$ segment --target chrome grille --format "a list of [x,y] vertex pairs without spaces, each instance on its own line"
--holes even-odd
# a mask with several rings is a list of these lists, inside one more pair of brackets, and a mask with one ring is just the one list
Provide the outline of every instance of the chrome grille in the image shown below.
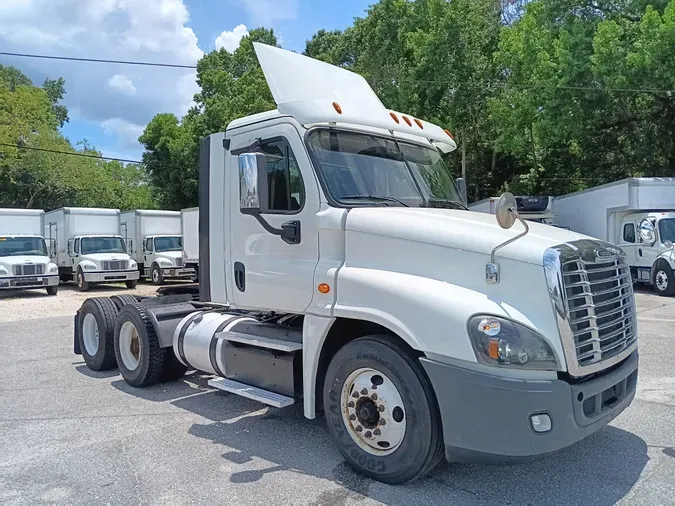
[[25,276],[31,276],[44,274],[45,270],[45,266],[42,264],[27,264],[23,265],[15,265],[13,268],[14,275]]
[[569,261],[563,265],[563,280],[568,309],[568,318],[574,340],[577,359],[580,367],[607,359],[618,354],[632,344],[637,339],[632,284],[629,267],[624,257],[617,257],[611,261],[589,262],[582,260]]
[[102,270],[126,270],[128,267],[128,262],[125,260],[113,260],[109,261],[102,261]]
[[178,267],[182,267],[183,265],[183,259],[179,257],[179,258],[176,259],[176,266]]

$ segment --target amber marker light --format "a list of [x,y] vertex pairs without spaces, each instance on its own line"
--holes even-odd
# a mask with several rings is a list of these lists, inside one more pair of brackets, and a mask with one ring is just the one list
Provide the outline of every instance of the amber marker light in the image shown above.
[[323,294],[326,294],[330,292],[330,287],[328,284],[324,283],[318,285],[318,291]]
[[417,125],[420,129],[424,129],[423,123],[418,119],[416,119],[414,120]]
[[454,140],[454,138],[450,131],[446,129],[444,131],[450,138]]
[[394,112],[391,112],[389,113],[392,119],[398,124],[400,123],[400,121],[398,117]]
[[342,110],[340,105],[336,102],[332,102],[334,103],[332,104],[335,110],[338,114],[342,114]]
[[407,116],[403,116],[403,119],[408,126],[412,126],[412,122],[411,121]]

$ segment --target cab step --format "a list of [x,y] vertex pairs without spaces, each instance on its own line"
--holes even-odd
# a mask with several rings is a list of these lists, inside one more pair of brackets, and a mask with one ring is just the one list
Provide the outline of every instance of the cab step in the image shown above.
[[225,378],[215,378],[208,381],[208,385],[215,388],[260,402],[264,404],[278,408],[283,408],[294,404],[294,399],[280,394],[249,385]]
[[273,338],[256,335],[242,333],[234,331],[223,331],[214,335],[216,338],[226,340],[230,342],[235,342],[245,344],[262,348],[275,350],[290,353],[302,350],[302,344],[294,341],[278,338]]

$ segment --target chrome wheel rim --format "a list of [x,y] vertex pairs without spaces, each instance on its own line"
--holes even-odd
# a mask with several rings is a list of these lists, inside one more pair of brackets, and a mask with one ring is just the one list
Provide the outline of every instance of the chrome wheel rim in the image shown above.
[[127,321],[123,323],[119,333],[119,349],[121,358],[124,365],[128,370],[132,371],[137,368],[140,360],[141,351],[139,333],[135,326],[132,322]]
[[655,283],[657,287],[660,291],[664,291],[667,290],[669,282],[668,276],[665,271],[661,270],[659,271],[658,271],[655,277]]
[[93,314],[87,313],[84,318],[83,321],[82,333],[84,346],[86,351],[89,356],[95,356],[99,347],[100,336],[97,321]]
[[154,283],[158,283],[159,281],[159,273],[158,269],[154,268],[152,274],[152,278]]
[[394,452],[401,444],[404,438],[406,430],[406,414],[405,407],[400,394],[393,382],[383,373],[372,368],[360,368],[351,373],[343,384],[341,395],[342,418],[351,437],[362,449],[370,454],[378,456],[385,456]]

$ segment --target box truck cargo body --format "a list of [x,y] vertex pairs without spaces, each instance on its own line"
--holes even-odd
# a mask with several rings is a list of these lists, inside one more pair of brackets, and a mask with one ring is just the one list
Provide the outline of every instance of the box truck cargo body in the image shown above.
[[572,230],[616,244],[626,253],[633,281],[652,285],[656,292],[663,295],[675,295],[675,280],[673,274],[675,267],[675,253],[672,246],[675,241],[675,178],[629,178],[623,180],[559,197],[554,200],[554,213],[557,223],[568,227]]
[[43,210],[23,209],[0,209],[0,290],[11,289],[46,288],[48,295],[57,295],[59,279],[57,266],[50,260],[48,252],[49,248],[42,235]]
[[198,276],[199,262],[199,208],[195,207],[181,210],[181,226],[183,241],[182,255],[184,267],[193,269],[196,277]]
[[137,262],[141,277],[146,278],[150,277],[155,284],[162,284],[165,278],[176,278],[191,279],[195,273],[193,269],[185,268],[183,264],[181,226],[181,212],[177,211],[151,210],[136,210],[122,213],[120,217],[120,230],[127,246],[127,250],[133,259]]
[[79,289],[85,291],[91,284],[124,282],[130,288],[134,288],[139,278],[137,264],[127,254],[125,245],[120,233],[120,211],[116,209],[90,208],[62,208],[44,214],[44,232],[47,239],[55,243],[52,259],[58,266],[61,281],[75,281]]

